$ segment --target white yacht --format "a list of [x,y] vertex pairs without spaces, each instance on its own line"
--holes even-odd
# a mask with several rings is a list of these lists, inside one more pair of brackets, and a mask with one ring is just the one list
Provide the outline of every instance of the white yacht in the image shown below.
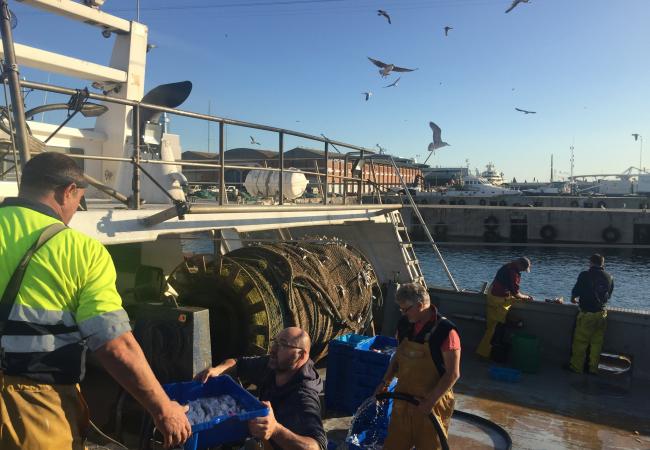
[[479,176],[469,175],[462,177],[459,183],[449,188],[431,192],[418,192],[416,197],[420,200],[429,199],[438,199],[444,197],[486,197],[509,196],[515,196],[522,195],[521,191],[494,185],[484,178]]
[[497,186],[501,186],[505,181],[503,176],[503,172],[498,172],[495,168],[494,163],[490,162],[486,165],[486,170],[481,173],[480,177],[484,178],[491,184]]

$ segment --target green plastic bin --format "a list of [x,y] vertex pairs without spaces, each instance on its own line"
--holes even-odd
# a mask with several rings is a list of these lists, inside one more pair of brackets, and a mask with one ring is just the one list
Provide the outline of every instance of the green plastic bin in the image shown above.
[[514,367],[526,373],[536,373],[540,370],[541,362],[541,347],[539,338],[536,336],[524,333],[515,333],[512,338],[512,362]]

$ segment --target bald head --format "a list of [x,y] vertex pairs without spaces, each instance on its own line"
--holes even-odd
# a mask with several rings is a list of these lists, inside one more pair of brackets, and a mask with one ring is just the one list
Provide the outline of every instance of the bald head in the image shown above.
[[289,343],[306,351],[308,355],[310,350],[311,344],[311,340],[309,336],[305,331],[298,327],[288,327],[283,330],[278,334],[278,338],[284,339]]

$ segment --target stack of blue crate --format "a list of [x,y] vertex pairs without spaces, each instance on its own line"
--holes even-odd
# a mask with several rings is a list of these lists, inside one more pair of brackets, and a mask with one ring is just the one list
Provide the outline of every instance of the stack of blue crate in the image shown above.
[[374,391],[382,380],[397,345],[396,339],[384,336],[369,337],[355,334],[347,334],[330,341],[328,353],[327,368],[325,388],[325,402],[328,409],[349,414],[353,414],[365,399],[373,395]]

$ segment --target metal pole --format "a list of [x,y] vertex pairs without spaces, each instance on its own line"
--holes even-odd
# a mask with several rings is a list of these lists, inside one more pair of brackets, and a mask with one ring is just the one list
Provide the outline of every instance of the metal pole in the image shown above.
[[220,171],[219,205],[222,206],[225,202],[226,191],[225,193],[225,125],[223,122],[219,122],[219,149]]
[[318,160],[314,160],[315,170],[317,174],[318,172],[317,178],[318,188],[322,196],[323,188],[322,179],[320,175],[320,169],[318,165]]
[[[364,169],[364,152],[362,149],[360,153],[360,158],[357,166],[360,172],[359,176],[359,180],[357,183],[357,200],[360,205],[362,202],[363,179]],[[354,178],[354,173],[352,175]]]
[[283,184],[284,178],[284,134],[281,130],[279,133],[279,164],[280,168],[279,177],[279,204],[282,205],[284,204],[284,188]]
[[348,153],[346,153],[344,157],[344,168],[343,189],[343,194],[342,192],[343,200],[343,204],[346,205],[347,203],[347,193],[348,179],[347,181],[348,173]]
[[3,75],[7,77],[9,84],[9,88],[14,118],[15,134],[15,141],[17,145],[20,157],[21,174],[24,166],[30,158],[30,153],[28,141],[28,136],[23,99],[21,93],[19,75],[14,50],[14,45],[10,21],[10,13],[8,4],[8,0],[0,0],[0,30],[2,37],[5,58],[4,60]]
[[133,160],[135,164],[133,164],[133,171],[132,186],[133,192],[131,209],[140,209],[140,197],[141,199],[140,190],[141,187],[140,182],[140,171],[139,167],[140,163],[140,106],[136,105],[133,110],[133,145],[134,147]]
[[328,194],[329,184],[328,180],[329,176],[329,143],[325,142],[324,152],[325,164],[325,181],[323,189],[323,202],[326,206],[328,203]]
[[403,187],[410,204],[420,223],[439,260],[440,261],[447,276],[451,284],[455,291],[460,291],[451,273],[431,234],[409,190],[407,185],[404,180],[399,169],[396,164],[393,157],[391,155],[390,159],[394,168]]
[[371,170],[373,181],[373,186],[374,190],[373,192],[377,194],[378,202],[380,204],[382,204],[381,192],[379,188],[379,184],[378,183],[374,165],[374,162],[371,158],[370,163]]
[[639,148],[639,172],[640,174],[643,169],[643,136],[639,135],[639,139],[641,139],[641,144]]

